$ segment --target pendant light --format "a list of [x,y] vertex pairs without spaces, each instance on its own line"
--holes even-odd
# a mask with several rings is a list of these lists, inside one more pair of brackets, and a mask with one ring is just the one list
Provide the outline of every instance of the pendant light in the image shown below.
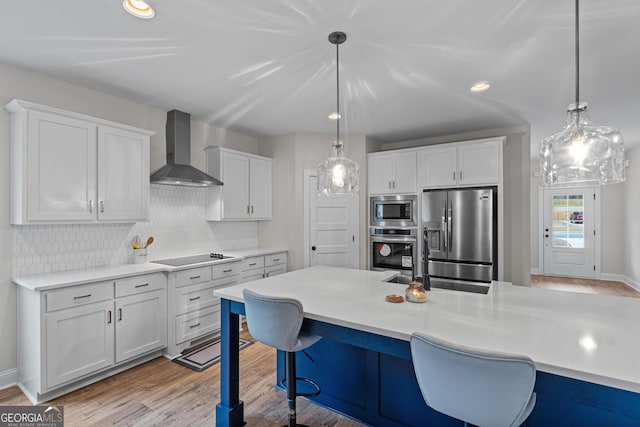
[[540,145],[540,187],[583,186],[618,183],[625,180],[624,144],[622,134],[616,129],[604,126],[597,126],[592,123],[587,113],[587,102],[580,102],[579,95],[579,0],[575,0],[575,63],[576,71],[575,94],[575,103],[568,106],[567,118],[564,128],[559,132],[543,140]]
[[359,167],[357,163],[345,157],[343,141],[340,140],[340,122],[341,118],[339,104],[339,45],[345,42],[347,35],[343,32],[331,32],[328,38],[330,43],[336,45],[336,112],[335,116],[336,124],[336,139],[332,147],[332,156],[317,165],[318,181],[318,195],[326,196],[337,195],[354,195],[358,193],[359,187]]

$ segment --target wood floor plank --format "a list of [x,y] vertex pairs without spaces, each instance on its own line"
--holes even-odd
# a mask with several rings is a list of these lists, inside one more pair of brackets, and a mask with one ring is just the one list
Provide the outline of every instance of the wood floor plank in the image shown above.
[[624,296],[636,298],[640,298],[640,292],[620,281],[601,280],[540,275],[531,275],[531,286],[541,288],[566,291],[596,294],[600,294]]
[[[220,401],[220,366],[215,365],[202,372],[196,372],[161,357],[53,400],[51,404],[64,405],[65,425],[69,427],[84,426],[215,426],[215,405]],[[272,427],[287,424],[287,409],[285,393],[272,387],[276,382],[274,349],[256,342],[240,352],[241,367],[240,378],[241,397],[245,405],[245,418],[248,426]],[[298,422],[314,426],[353,427],[364,425],[348,418],[313,404],[302,398],[297,398]],[[31,405],[17,386],[0,391],[0,405]],[[242,332],[241,337],[251,339],[248,333]]]

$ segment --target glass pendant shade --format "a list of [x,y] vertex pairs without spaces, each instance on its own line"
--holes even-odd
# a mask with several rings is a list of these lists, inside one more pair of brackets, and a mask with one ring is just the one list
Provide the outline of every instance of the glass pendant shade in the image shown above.
[[323,196],[340,195],[354,195],[358,193],[359,189],[359,166],[356,162],[344,157],[343,148],[342,143],[337,143],[332,146],[333,153],[329,158],[318,164],[317,168],[318,178],[318,194]]
[[625,181],[624,141],[621,133],[614,128],[593,125],[588,115],[586,102],[569,105],[567,118],[564,128],[559,132],[543,140],[540,146],[540,183],[541,187],[582,186],[619,183]]

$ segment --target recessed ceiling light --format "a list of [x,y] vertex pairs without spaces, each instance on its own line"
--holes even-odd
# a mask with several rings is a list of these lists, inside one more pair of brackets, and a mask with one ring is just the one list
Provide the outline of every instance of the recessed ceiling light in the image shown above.
[[126,11],[139,18],[150,19],[154,17],[155,15],[153,8],[143,0],[124,0],[123,5]]
[[491,86],[491,84],[487,81],[480,81],[482,82],[478,82],[471,86],[470,90],[473,92],[482,92],[488,90]]
[[329,114],[328,117],[330,120],[337,120],[341,118],[341,115],[335,112],[333,112]]

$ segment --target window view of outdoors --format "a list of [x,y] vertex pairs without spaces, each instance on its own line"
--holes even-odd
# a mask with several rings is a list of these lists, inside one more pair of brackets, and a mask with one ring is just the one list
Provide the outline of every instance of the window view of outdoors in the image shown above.
[[552,245],[555,247],[561,247],[584,248],[584,224],[583,220],[584,208],[584,202],[583,195],[555,195],[553,198],[553,209],[552,213],[553,221],[553,240]]

